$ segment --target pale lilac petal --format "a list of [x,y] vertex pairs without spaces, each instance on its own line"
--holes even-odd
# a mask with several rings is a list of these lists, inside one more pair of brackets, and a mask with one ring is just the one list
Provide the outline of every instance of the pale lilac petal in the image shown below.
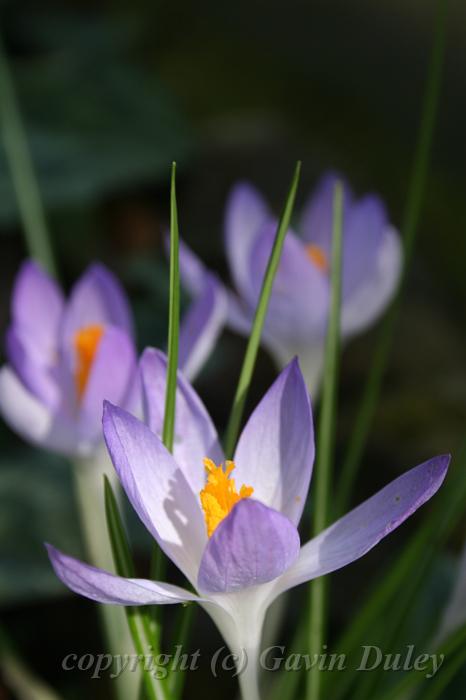
[[52,362],[57,349],[57,335],[64,307],[64,300],[62,292],[56,283],[34,261],[27,261],[22,266],[16,278],[11,302],[12,324],[16,334],[21,338],[23,346],[32,359],[39,364],[48,364]]
[[353,293],[344,298],[341,313],[341,327],[343,336],[348,337],[365,329],[378,318],[394,296],[401,274],[403,259],[401,240],[397,231],[390,227],[385,229],[384,233],[373,267],[357,287]]
[[81,435],[100,441],[101,437],[103,404],[104,400],[126,407],[137,369],[137,359],[134,344],[126,332],[116,327],[108,326],[105,330],[98,347],[84,392],[79,404],[78,424],[77,429]]
[[407,472],[343,517],[302,547],[299,557],[296,562],[284,575],[279,582],[275,595],[299,584],[324,575],[341,568],[360,558],[400,525],[436,493],[444,480],[451,457],[446,455],[431,459]]
[[133,336],[133,327],[131,314],[126,296],[117,278],[102,265],[93,263],[73,287],[63,320],[62,333],[62,347],[66,348],[72,346],[76,332],[83,328],[93,325],[114,325],[125,331],[128,335]]
[[198,494],[193,492],[182,470],[160,440],[148,427],[125,411],[105,402],[103,423],[104,437],[113,463],[131,504],[147,528],[167,555],[183,572],[193,584],[196,580],[199,563],[206,543],[206,531]]
[[253,322],[254,314],[253,309],[244,303],[242,299],[238,297],[233,293],[227,291],[227,301],[228,305],[227,322],[229,328],[241,334],[249,336]]
[[[195,391],[181,373],[178,373],[178,385],[176,399],[174,457],[194,493],[198,495],[205,485],[205,471],[202,460],[207,456],[219,465],[225,459],[220,446],[216,430],[206,409]],[[160,437],[162,436],[165,406],[167,359],[162,352],[149,348],[144,351],[140,363],[146,421],[151,430]]]
[[8,426],[28,442],[61,454],[70,455],[78,454],[79,449],[76,440],[76,436],[74,426],[67,418],[64,411],[53,411],[31,394],[10,367],[6,366],[0,370],[0,412]]
[[10,364],[26,388],[43,403],[52,409],[56,408],[60,402],[61,394],[56,375],[51,364],[44,364],[43,359],[36,353],[29,353],[27,347],[29,343],[24,343],[18,328],[13,326],[8,329],[6,336],[6,340],[7,354]]
[[353,204],[344,214],[343,249],[342,298],[346,300],[351,294],[357,292],[358,288],[372,275],[376,264],[385,231],[388,225],[388,218],[383,202],[376,195],[368,195]]
[[142,579],[121,577],[106,571],[89,565],[72,557],[66,555],[47,543],[46,546],[51,563],[58,578],[70,589],[78,594],[100,603],[130,606],[172,604],[198,600],[197,596],[180,587],[165,583]]
[[198,580],[199,590],[211,593],[230,593],[271,581],[278,577],[291,566],[298,556],[300,544],[298,531],[292,522],[282,514],[253,499],[244,499],[237,503],[231,512],[217,527],[207,545],[201,563]]
[[[265,324],[265,332],[282,345],[302,345],[318,336],[324,336],[329,302],[329,282],[327,274],[312,263],[302,242],[290,231],[286,236],[280,262],[274,283]],[[251,258],[249,272],[254,291],[254,308],[259,296],[263,279],[272,249],[276,231],[276,223],[271,222],[266,225],[257,238]]]
[[197,299],[193,302],[182,320],[179,339],[179,365],[186,377],[190,379],[196,376],[203,366],[214,348],[218,338],[226,323],[228,310],[227,296],[223,286],[218,281],[214,275],[209,274],[206,279],[203,290]]
[[210,274],[202,262],[194,252],[181,240],[179,242],[179,260],[181,279],[183,284],[192,296],[196,297],[200,296],[203,292],[208,275]]
[[225,239],[226,251],[232,277],[238,292],[251,303],[253,294],[250,275],[251,265],[251,257],[256,239],[270,215],[267,205],[259,193],[250,184],[242,183],[235,186],[230,195],[226,206],[225,227]]
[[333,223],[333,204],[336,182],[344,183],[344,200],[343,207],[344,217],[353,198],[348,182],[338,173],[328,172],[321,178],[304,208],[300,223],[300,229],[304,241],[319,246],[330,260]]
[[256,408],[246,425],[240,437],[234,459],[236,467],[234,474],[236,484],[240,487],[243,483],[254,488],[253,497],[266,505],[283,513],[296,524],[299,522],[305,502],[309,486],[314,458],[314,440],[312,414],[308,392],[296,358],[282,372]]

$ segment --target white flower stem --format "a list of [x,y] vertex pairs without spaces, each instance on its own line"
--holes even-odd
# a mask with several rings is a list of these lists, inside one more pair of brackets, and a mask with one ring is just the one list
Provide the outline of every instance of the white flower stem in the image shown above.
[[[115,472],[103,447],[94,456],[88,459],[76,460],[73,464],[73,471],[76,500],[80,515],[82,535],[86,550],[92,564],[107,570],[114,571],[111,548],[108,536],[105,514],[103,475],[107,476],[114,489],[118,492],[118,482]],[[136,654],[128,627],[124,608],[119,606],[102,605],[98,607],[106,641],[109,646],[107,652],[113,655]],[[138,697],[140,685],[140,672],[127,670],[113,680],[116,694],[119,700],[133,700]]]

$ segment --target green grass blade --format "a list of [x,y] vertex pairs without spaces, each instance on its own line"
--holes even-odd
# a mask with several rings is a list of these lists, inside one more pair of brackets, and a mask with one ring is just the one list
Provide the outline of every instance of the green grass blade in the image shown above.
[[168,360],[163,433],[162,440],[167,449],[172,453],[174,438],[177,378],[179,345],[180,299],[179,247],[179,233],[176,194],[176,164],[173,162],[171,174],[170,219],[170,291],[169,314],[168,343]]
[[43,206],[25,129],[15,91],[14,82],[8,58],[3,45],[2,37],[0,35],[0,122],[5,151],[16,197],[24,234],[29,254],[35,259],[50,273],[56,275],[56,270]]
[[[322,400],[317,444],[318,450],[315,477],[315,495],[313,525],[313,533],[314,537],[325,528],[329,519],[329,497],[333,466],[333,460],[340,345],[341,268],[342,264],[343,196],[342,183],[336,183],[333,202],[333,220],[331,278],[331,306],[325,348],[325,356]],[[310,653],[321,654],[325,623],[326,593],[327,578],[322,577],[311,582],[310,591],[310,609],[311,613],[309,635]],[[319,700],[321,688],[321,673],[315,666],[308,675],[307,696],[309,700]]]
[[266,315],[275,277],[278,267],[285,238],[290,223],[300,176],[301,163],[297,162],[286,201],[279,222],[271,254],[268,262],[256,311],[232,408],[226,432],[225,445],[225,453],[228,458],[232,457],[239,432],[243,413],[249,387],[251,381]]
[[[194,604],[189,604],[182,607],[180,611],[180,615],[175,626],[174,639],[174,643],[180,647],[184,652],[185,646],[188,642],[196,608]],[[177,669],[169,675],[169,689],[174,700],[181,698],[187,674],[187,671]]]
[[413,252],[425,190],[440,93],[446,38],[448,0],[439,0],[435,35],[422,110],[418,139],[411,173],[410,184],[402,227],[404,255],[403,273],[396,297],[383,323],[377,343],[373,361],[366,381],[351,440],[341,474],[336,507],[336,516],[343,514],[349,503],[363,453],[369,436],[371,425],[381,388],[391,348],[391,343],[398,314],[398,309],[410,260]]
[[[446,483],[436,498],[433,510],[423,524],[411,538],[397,559],[388,566],[367,596],[361,608],[351,621],[347,629],[335,644],[335,649],[348,655],[348,670],[334,675],[326,673],[324,679],[326,688],[334,700],[339,700],[347,695],[348,690],[357,681],[357,674],[351,670],[354,666],[351,659],[360,657],[361,645],[368,642],[371,638],[372,631],[382,619],[386,636],[381,644],[387,651],[398,630],[409,612],[411,604],[420,588],[437,553],[457,525],[464,513],[466,506],[466,446],[450,468]],[[386,611],[390,607],[390,618],[386,619]]]
[[[420,671],[413,670],[408,672],[399,683],[396,684],[381,695],[376,696],[376,700],[399,700],[404,697],[406,692],[420,686],[425,680],[425,674],[431,671],[431,667],[426,670]],[[466,625],[463,625],[460,629],[456,630],[448,639],[448,640],[434,651],[438,655],[443,654],[447,660],[452,655],[458,652],[463,656],[466,643]],[[422,697],[425,697],[423,693]]]
[[[141,665],[144,686],[149,700],[169,700],[170,696],[165,683],[154,677],[153,673],[144,669],[144,658],[157,656],[158,648],[154,644],[154,640],[151,631],[149,618],[146,612],[141,612],[138,607],[125,607],[128,624],[133,640],[137,654],[141,656]],[[130,578],[134,577],[134,568],[126,535],[113,491],[108,479],[104,476],[105,502],[105,509],[112,552],[116,570],[118,575]]]

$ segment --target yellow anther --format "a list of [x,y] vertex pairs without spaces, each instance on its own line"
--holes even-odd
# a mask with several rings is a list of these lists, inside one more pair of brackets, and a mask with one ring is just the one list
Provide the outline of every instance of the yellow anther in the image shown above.
[[231,511],[234,506],[238,501],[249,497],[253,492],[253,487],[242,485],[239,493],[236,491],[234,479],[229,478],[235,467],[234,461],[226,461],[224,470],[221,465],[217,466],[212,460],[205,458],[204,465],[208,475],[206,486],[200,493],[201,504],[205,518],[208,536],[211,537],[217,526]]
[[100,341],[104,332],[103,326],[96,324],[84,327],[78,330],[74,336],[74,345],[77,357],[75,374],[74,378],[78,399],[81,399],[85,391],[95,356],[97,352]]

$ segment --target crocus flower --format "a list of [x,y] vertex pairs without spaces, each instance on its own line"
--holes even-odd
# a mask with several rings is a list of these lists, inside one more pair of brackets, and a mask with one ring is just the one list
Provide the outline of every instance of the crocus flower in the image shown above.
[[338,569],[361,557],[437,492],[445,476],[450,457],[437,457],[411,470],[301,547],[298,527],[307,496],[314,456],[313,424],[308,392],[296,359],[279,376],[250,417],[240,437],[233,461],[225,461],[212,420],[191,386],[180,374],[178,381],[174,455],[167,452],[160,439],[163,413],[166,360],[161,354],[149,349],[141,359],[148,426],[116,406],[105,403],[103,425],[105,440],[119,479],[141,520],[163,550],[190,582],[194,592],[165,582],[142,579],[126,579],[76,560],[48,545],[50,559],[59,578],[73,591],[101,603],[130,606],[198,602],[210,615],[233,652],[249,662],[239,677],[244,699],[258,700],[257,661],[265,612],[279,594],[295,586]]
[[[390,224],[383,202],[375,195],[368,195],[356,200],[345,180],[329,173],[320,181],[315,192],[305,206],[299,224],[299,236],[290,230],[285,240],[282,256],[273,289],[263,334],[263,343],[281,369],[295,356],[299,356],[309,390],[314,394],[318,386],[321,373],[330,297],[330,269],[334,187],[338,178],[344,185],[341,332],[344,340],[362,331],[377,319],[392,298],[399,278],[402,258],[399,235]],[[248,184],[239,184],[233,189],[226,207],[225,228],[225,243],[227,259],[236,294],[230,293],[228,323],[235,331],[249,335],[266,267],[273,243],[277,223],[267,204],[256,190]],[[192,252],[183,247],[181,261],[183,280],[188,289],[194,289],[196,260]]]
[[[25,439],[35,444],[68,456],[85,457],[91,456],[102,441],[101,417],[103,400],[107,399],[130,410],[137,410],[137,361],[131,312],[124,292],[114,275],[100,264],[92,264],[74,286],[67,301],[58,285],[35,262],[27,261],[21,268],[16,279],[12,297],[11,324],[7,332],[6,349],[8,364],[0,370],[0,411],[8,424]],[[198,298],[185,315],[180,337],[180,363],[191,377],[198,371],[215,341],[222,306],[226,301],[213,276],[207,275],[198,288]]]

